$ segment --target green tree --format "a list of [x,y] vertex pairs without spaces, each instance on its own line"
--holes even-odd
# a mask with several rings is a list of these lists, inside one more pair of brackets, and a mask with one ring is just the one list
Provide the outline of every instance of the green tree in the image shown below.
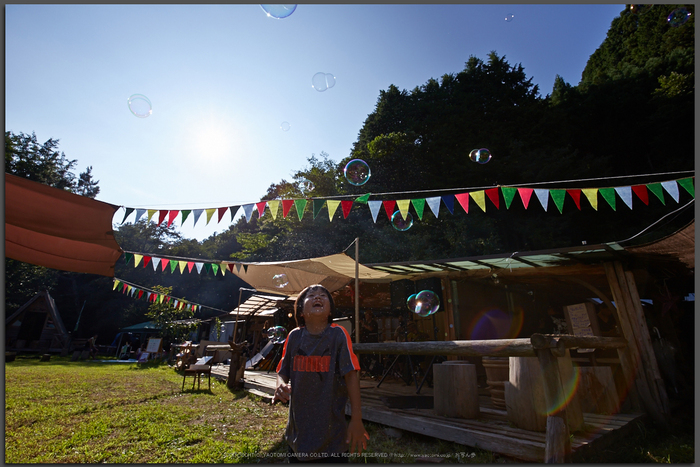
[[[172,304],[164,300],[162,303],[158,301],[150,304],[146,316],[155,322],[160,328],[160,334],[163,338],[163,342],[164,346],[169,346],[170,344],[180,342],[186,339],[189,334],[197,328],[196,323],[181,321],[193,319],[193,311],[186,308],[177,309],[172,306]],[[172,287],[164,287],[156,284],[152,289],[162,295],[170,295],[172,292]]]

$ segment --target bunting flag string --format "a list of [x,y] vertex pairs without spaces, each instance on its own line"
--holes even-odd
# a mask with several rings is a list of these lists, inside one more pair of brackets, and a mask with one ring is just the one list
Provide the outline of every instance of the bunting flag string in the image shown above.
[[145,297],[148,302],[156,302],[169,304],[176,309],[185,309],[197,312],[205,308],[221,312],[222,313],[228,313],[227,311],[193,302],[178,297],[174,297],[170,295],[161,294],[154,290],[138,285],[131,283],[115,277],[113,280],[113,291],[118,291],[126,295],[139,299]]
[[634,209],[633,197],[649,206],[649,191],[665,206],[667,196],[677,203],[680,203],[680,187],[694,199],[694,176],[660,182],[622,186],[591,188],[541,188],[502,186],[453,194],[444,194],[440,196],[381,200],[370,200],[371,192],[351,200],[340,200],[323,198],[270,200],[225,207],[189,210],[170,210],[138,209],[122,206],[125,210],[122,225],[135,212],[135,223],[146,213],[150,223],[157,213],[158,225],[167,220],[167,226],[171,225],[177,217],[181,215],[181,226],[192,212],[193,226],[197,224],[202,214],[206,213],[206,226],[218,211],[218,224],[222,221],[225,213],[230,210],[232,222],[239,211],[243,211],[246,222],[250,222],[255,211],[260,219],[268,208],[273,219],[277,219],[280,203],[282,207],[282,216],[286,219],[292,207],[296,209],[298,220],[302,219],[308,203],[311,207],[315,220],[326,205],[330,222],[336,217],[336,212],[340,206],[343,219],[347,219],[354,206],[364,205],[368,207],[374,223],[377,222],[379,210],[383,206],[389,220],[397,209],[405,219],[411,206],[421,221],[423,218],[426,204],[437,219],[442,204],[453,215],[455,198],[468,215],[470,200],[485,213],[487,209],[486,198],[495,209],[499,210],[501,195],[505,204],[505,209],[509,209],[516,197],[519,197],[525,210],[532,209],[530,202],[533,192],[543,210],[548,211],[550,197],[559,213],[563,214],[566,198],[570,198],[579,211],[585,209],[581,202],[581,193],[593,210],[598,211],[600,196],[612,210],[617,211],[617,198],[621,200],[628,209]]
[[216,276],[220,274],[224,277],[227,270],[232,273],[234,266],[239,273],[242,265],[245,274],[247,271],[248,263],[225,261],[212,261],[200,260],[192,258],[181,258],[160,256],[156,256],[145,253],[140,253],[125,251],[124,256],[125,264],[130,264],[133,260],[133,266],[146,268],[149,263],[152,264],[153,270],[157,272],[159,267],[162,272],[166,272],[183,274],[187,273],[192,274],[195,269],[197,274],[201,274],[203,269],[205,273],[211,273]]

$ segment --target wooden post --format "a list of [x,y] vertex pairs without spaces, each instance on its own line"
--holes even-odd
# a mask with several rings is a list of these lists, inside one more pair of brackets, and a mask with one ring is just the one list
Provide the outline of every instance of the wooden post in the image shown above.
[[544,389],[546,406],[549,412],[547,417],[545,443],[545,463],[558,463],[571,462],[571,447],[568,428],[566,420],[566,408],[560,408],[564,399],[564,393],[561,382],[558,361],[550,349],[535,349],[544,381]]
[[443,295],[445,314],[445,329],[447,333],[446,340],[455,340],[456,336],[454,328],[454,318],[453,293],[449,277],[442,277],[441,280]]
[[359,300],[360,295],[359,292],[359,236],[355,240],[355,342],[358,343],[360,342],[360,323]]

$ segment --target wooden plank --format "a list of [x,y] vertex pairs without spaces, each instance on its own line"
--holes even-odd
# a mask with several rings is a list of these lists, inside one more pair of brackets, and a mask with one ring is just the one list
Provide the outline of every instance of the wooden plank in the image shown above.
[[[545,458],[545,463],[557,463],[570,462],[571,456],[571,448],[566,414],[567,408],[558,408],[547,416]],[[536,351],[544,383],[544,391],[546,406],[550,408],[555,407],[560,407],[560,401],[564,400],[564,392],[561,381],[558,361],[550,349],[540,349]]]
[[397,355],[407,354],[412,355],[430,355],[447,356],[451,355],[462,356],[481,356],[485,355],[496,356],[535,356],[534,351],[529,338],[514,339],[473,340],[444,341],[404,342],[364,343],[353,345],[353,351],[357,354],[367,353]]

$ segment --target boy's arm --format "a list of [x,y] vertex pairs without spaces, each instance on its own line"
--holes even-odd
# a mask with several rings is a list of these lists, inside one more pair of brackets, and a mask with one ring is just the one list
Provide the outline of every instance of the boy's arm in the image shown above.
[[349,399],[351,406],[351,419],[347,430],[346,441],[349,446],[350,452],[361,452],[367,448],[367,443],[369,436],[364,427],[362,422],[359,371],[354,370],[345,374],[344,378],[347,386]]
[[272,401],[273,405],[276,400],[280,400],[282,402],[288,402],[291,394],[291,385],[288,384],[288,378],[277,373],[277,382],[275,392]]

